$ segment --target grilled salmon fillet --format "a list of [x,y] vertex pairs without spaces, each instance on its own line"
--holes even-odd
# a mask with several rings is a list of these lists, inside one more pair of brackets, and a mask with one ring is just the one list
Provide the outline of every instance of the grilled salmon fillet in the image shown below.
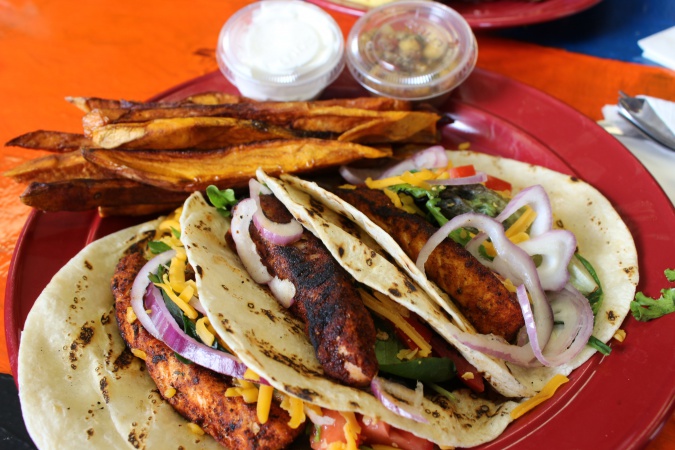
[[[445,239],[431,254],[425,265],[425,270],[429,279],[433,281],[451,297],[464,315],[480,333],[498,335],[511,342],[524,324],[522,313],[515,297],[494,274],[465,249],[451,239]],[[412,260],[416,260],[422,248],[437,229],[423,218],[394,207],[388,197],[381,191],[358,186],[356,189],[336,189],[335,193],[358,209],[389,234]]]
[[256,403],[246,404],[241,396],[227,398],[224,394],[227,388],[234,386],[232,378],[214,372],[194,364],[186,364],[179,360],[171,349],[148,333],[137,320],[130,324],[127,319],[127,309],[130,305],[130,290],[137,273],[147,261],[136,247],[120,260],[116,268],[111,284],[115,302],[116,316],[121,335],[129,347],[143,351],[147,356],[145,361],[148,373],[156,384],[159,392],[164,397],[168,388],[175,388],[176,394],[165,400],[171,404],[175,410],[189,421],[197,424],[217,441],[229,449],[268,450],[285,448],[303,432],[303,426],[293,430],[287,424],[290,419],[288,413],[273,400],[268,421],[264,424],[260,424],[257,418]]
[[[368,386],[379,369],[375,353],[376,330],[370,314],[366,308],[351,278],[333,257],[320,240],[306,229],[299,240],[289,245],[276,245],[262,238],[253,222],[250,227],[251,237],[263,262],[272,275],[291,282],[295,287],[296,293],[290,311],[305,323],[305,331],[314,347],[317,357],[327,375],[345,384],[355,386]],[[260,195],[262,212],[271,220],[281,223],[288,223],[293,218],[281,202],[272,195]]]

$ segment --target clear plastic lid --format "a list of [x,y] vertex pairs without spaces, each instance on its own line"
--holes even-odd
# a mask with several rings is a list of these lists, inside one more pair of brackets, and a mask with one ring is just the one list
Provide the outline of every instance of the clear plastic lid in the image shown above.
[[475,36],[465,19],[454,10],[440,3],[431,1],[399,1],[370,10],[355,23],[347,39],[347,64],[352,75],[366,88],[376,94],[410,100],[425,100],[445,94],[463,82],[474,69],[477,57],[477,46]]
[[344,66],[344,39],[339,27],[330,15],[317,6],[298,0],[267,0],[251,4],[239,11],[226,22],[220,33],[216,56],[221,71],[240,91],[242,95],[258,100],[275,100],[284,101],[312,99],[319,95],[324,88],[338,77]]

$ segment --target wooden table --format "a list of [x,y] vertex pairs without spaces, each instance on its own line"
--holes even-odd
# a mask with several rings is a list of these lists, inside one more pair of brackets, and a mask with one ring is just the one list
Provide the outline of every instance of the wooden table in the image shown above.
[[[81,132],[81,113],[63,99],[67,96],[96,96],[109,98],[144,99],[175,85],[217,69],[214,52],[220,27],[232,13],[252,1],[248,0],[193,0],[188,3],[160,0],[100,2],[6,0],[0,4],[0,141],[4,142],[23,133],[38,129]],[[479,36],[479,67],[497,72],[537,88],[567,103],[594,120],[600,119],[602,105],[616,103],[618,90],[636,94],[640,93],[675,100],[675,72],[660,68],[593,57],[504,39],[482,32]],[[0,247],[0,307],[3,303],[8,270],[15,243],[30,210],[17,200],[24,187],[0,177],[0,201],[2,205]],[[0,170],[4,171],[39,154],[35,151],[5,147],[0,158]],[[649,445],[649,450],[662,450],[675,448],[675,419],[671,418],[661,433]],[[0,372],[10,373],[4,334],[0,341]],[[352,16],[333,12],[345,35],[355,20]],[[4,319],[0,316],[0,327],[4,329]]]

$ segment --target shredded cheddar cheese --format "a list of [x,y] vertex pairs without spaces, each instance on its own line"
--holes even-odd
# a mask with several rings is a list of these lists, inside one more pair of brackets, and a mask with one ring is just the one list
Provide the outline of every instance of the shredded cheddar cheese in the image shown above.
[[347,446],[346,445],[347,450],[358,450],[357,441],[358,437],[361,432],[361,428],[357,421],[354,412],[339,412],[344,418],[346,422],[343,428]]
[[301,424],[305,422],[306,418],[304,407],[304,403],[302,400],[295,397],[285,396],[281,403],[280,402],[280,407],[285,410],[289,413],[290,419],[288,423],[289,427],[294,429],[298,428]]
[[625,340],[626,336],[626,331],[622,329],[616,329],[618,330],[614,333],[613,338],[620,342],[622,342]]
[[266,423],[268,419],[273,395],[273,387],[268,385],[260,385],[258,397],[257,408],[257,413],[258,421],[262,424]]
[[258,381],[260,380],[260,378],[258,374],[256,372],[249,368],[248,367],[244,374],[244,376],[247,380]]
[[131,349],[132,354],[137,357],[145,361],[147,358],[147,354],[143,351],[139,349]]
[[390,305],[395,303],[384,296],[378,293],[373,296],[362,290],[358,290],[364,302],[365,306],[380,316],[390,321],[413,341],[419,348],[418,353],[420,357],[428,357],[431,353],[431,345],[406,321],[402,315],[398,313],[397,308]]
[[539,393],[521,403],[512,410],[510,414],[512,419],[517,419],[540,404],[549,399],[553,396],[558,388],[563,384],[570,380],[565,376],[557,373],[543,388]]
[[183,252],[183,258],[179,252],[171,260],[168,277],[171,288],[176,292],[181,292],[185,289],[186,285],[185,274],[186,264],[186,260],[185,253]]
[[376,189],[380,190],[398,184],[403,184],[404,182],[400,177],[396,176],[393,177],[389,177],[385,179],[377,180],[372,180],[371,178],[367,178],[365,182],[366,186],[371,189]]
[[195,319],[198,317],[198,313],[194,308],[177,296],[171,287],[167,274],[164,274],[163,279],[164,283],[155,283],[156,286],[164,291],[171,300],[184,312],[187,317],[191,319]]
[[194,423],[191,422],[187,424],[188,429],[194,434],[201,436],[205,434],[204,430],[198,425]]
[[180,230],[180,224],[178,220],[174,218],[167,218],[159,224],[158,229],[160,231],[169,231],[169,233],[172,229],[179,230]]
[[530,207],[526,205],[524,213],[504,232],[509,239],[513,236],[519,233],[525,233],[528,227],[532,224],[536,217],[536,212]]
[[396,208],[402,209],[403,205],[399,196],[397,193],[387,189],[384,189],[383,192],[392,202]]
[[177,392],[175,388],[171,387],[169,387],[163,392],[163,396],[166,398],[171,398],[175,396],[176,392]]
[[196,321],[196,325],[195,330],[197,334],[201,340],[204,344],[210,347],[212,346],[215,340],[215,336],[208,328],[209,321],[207,317],[202,317]]
[[128,306],[126,312],[126,319],[129,324],[134,323],[137,319],[137,317],[132,307],[130,306]]

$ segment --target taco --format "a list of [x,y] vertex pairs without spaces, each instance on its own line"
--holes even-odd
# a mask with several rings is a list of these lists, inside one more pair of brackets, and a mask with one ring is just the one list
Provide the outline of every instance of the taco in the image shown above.
[[[479,396],[465,388],[457,388],[449,399],[438,383],[393,382],[388,375],[373,375],[369,390],[329,376],[306,332],[307,327],[272,295],[269,287],[254,282],[227,237],[230,220],[221,216],[199,193],[188,198],[176,229],[194,272],[195,285],[207,327],[246,370],[237,372],[228,400],[236,399],[249,414],[237,424],[251,436],[260,433],[255,406],[244,407],[245,392],[257,377],[256,390],[265,385],[275,389],[277,422],[291,440],[299,433],[302,410],[324,437],[346,445],[361,442],[404,446],[407,437],[415,449],[427,445],[470,447],[495,439],[507,426],[519,398],[535,395],[555,373],[568,374],[594,352],[586,349],[569,362],[559,367],[520,367],[468,346],[461,333],[475,333],[473,326],[451,299],[419,272],[400,247],[392,245],[390,235],[334,194],[294,177],[271,178],[260,172],[258,178],[301,224],[319,238],[343,269],[361,285],[360,294],[373,309],[398,311],[400,316],[411,315],[443,337],[441,347],[450,341],[485,377],[495,390]],[[211,428],[193,417],[191,426],[168,406],[175,393],[151,381],[145,365],[130,355],[113,320],[113,300],[108,289],[118,261],[131,248],[136,250],[161,223],[157,221],[110,236],[89,246],[58,273],[31,310],[21,342],[19,378],[22,403],[28,429],[39,447],[125,445],[163,448],[169,445],[216,447],[215,441],[192,432]],[[557,218],[576,232],[579,248],[598,271],[606,297],[596,317],[593,335],[607,342],[624,317],[637,281],[635,250],[630,236],[615,212],[602,196],[587,185],[551,171],[506,160],[467,154],[473,163],[520,186],[514,175],[519,173],[549,188]],[[602,227],[594,227],[578,210],[585,207]],[[576,195],[560,192],[565,180],[572,185]],[[378,319],[378,333],[392,324]],[[294,432],[283,426],[295,417]],[[168,359],[172,354],[160,353],[153,357]]]

